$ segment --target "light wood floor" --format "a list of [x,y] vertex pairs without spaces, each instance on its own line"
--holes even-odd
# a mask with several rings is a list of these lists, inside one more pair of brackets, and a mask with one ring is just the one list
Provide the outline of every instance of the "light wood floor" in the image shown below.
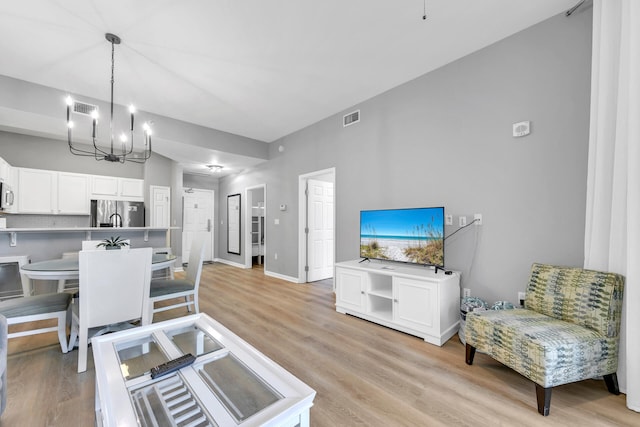
[[[482,354],[476,355],[473,367],[464,364],[464,348],[456,336],[439,348],[420,339],[336,312],[331,283],[304,285],[294,284],[265,276],[261,269],[244,270],[220,264],[204,266],[200,291],[201,309],[219,321],[318,392],[310,414],[312,426],[538,426],[640,426],[640,414],[626,410],[624,395],[610,395],[601,381],[590,380],[554,388],[550,416],[544,418],[537,413],[534,385],[524,378]],[[0,426],[93,426],[94,369],[90,354],[87,373],[76,374],[77,350],[61,355],[54,333],[10,340],[8,364],[8,406],[0,421]],[[185,309],[175,309],[154,320],[161,320],[186,314]]]

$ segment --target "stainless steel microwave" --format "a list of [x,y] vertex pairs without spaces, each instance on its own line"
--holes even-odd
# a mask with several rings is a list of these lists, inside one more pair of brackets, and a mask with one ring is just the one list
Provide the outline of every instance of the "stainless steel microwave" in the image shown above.
[[13,206],[15,197],[14,193],[10,186],[7,183],[0,181],[0,210],[6,210]]

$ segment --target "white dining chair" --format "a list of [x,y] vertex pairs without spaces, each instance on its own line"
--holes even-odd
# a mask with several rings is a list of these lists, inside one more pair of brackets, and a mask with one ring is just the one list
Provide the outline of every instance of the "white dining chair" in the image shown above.
[[[58,284],[57,292],[60,293],[66,291],[78,291],[78,279],[59,279]],[[62,259],[78,259],[78,252],[64,252],[62,255]]]
[[[205,248],[204,241],[197,239],[193,239],[191,246],[188,265],[185,269],[185,279],[159,279],[151,281],[150,290],[149,308],[147,312],[148,318],[142,320],[144,325],[152,323],[154,314],[160,312],[181,307],[186,307],[190,312],[193,305],[195,313],[199,313],[198,292],[204,257]],[[156,307],[154,303],[177,298],[184,298],[183,302],[168,305],[164,305]]]
[[[6,318],[8,325],[15,325],[20,324],[21,328],[17,331],[8,334],[8,338],[22,337],[37,334],[52,332],[57,332],[60,345],[63,353],[67,353],[68,349],[67,340],[68,310],[71,300],[71,294],[67,293],[50,293],[30,296],[15,298],[0,302],[0,314]],[[56,321],[56,326],[46,326],[41,322],[42,320]]]
[[128,249],[124,248],[119,250],[100,251],[90,250],[79,252],[79,274],[80,282],[78,303],[73,305],[70,346],[74,345],[76,338],[78,338],[78,372],[86,372],[89,337],[91,333],[89,329],[147,318],[149,306],[149,289],[151,273],[152,248]]
[[92,250],[104,250],[104,247],[98,247],[97,245],[103,241],[99,240],[84,240],[86,241],[82,241],[82,249],[83,251]]
[[[164,269],[157,270],[152,272],[152,280],[163,279],[174,279],[174,267],[172,263],[171,265]],[[161,247],[159,248],[153,248],[153,254],[172,255],[172,247]]]

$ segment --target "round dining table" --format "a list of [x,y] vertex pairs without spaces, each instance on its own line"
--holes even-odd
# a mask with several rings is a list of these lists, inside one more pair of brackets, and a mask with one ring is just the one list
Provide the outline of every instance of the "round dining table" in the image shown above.
[[[33,288],[31,281],[35,279],[38,280],[67,280],[79,278],[79,259],[74,257],[72,258],[67,258],[47,260],[26,264],[21,267],[21,273],[31,280],[29,280],[28,289],[24,289],[25,296],[31,295]],[[151,270],[154,271],[170,267],[175,261],[177,256],[169,254],[153,254]]]

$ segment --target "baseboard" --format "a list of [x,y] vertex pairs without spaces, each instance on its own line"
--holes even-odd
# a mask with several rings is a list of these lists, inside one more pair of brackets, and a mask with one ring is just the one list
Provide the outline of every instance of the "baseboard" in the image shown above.
[[[265,270],[264,273],[265,275],[294,283],[303,283],[298,278],[280,274],[272,272]],[[213,261],[240,268],[245,269],[252,267],[247,267],[243,264],[237,263],[225,259],[217,258]]]
[[215,257],[214,262],[217,262],[244,269],[247,268],[244,264],[242,264],[224,259],[220,258],[216,258]]
[[294,283],[302,283],[304,282],[300,282],[298,278],[284,275],[272,272],[266,270],[265,269],[264,274],[268,276],[280,279]]

